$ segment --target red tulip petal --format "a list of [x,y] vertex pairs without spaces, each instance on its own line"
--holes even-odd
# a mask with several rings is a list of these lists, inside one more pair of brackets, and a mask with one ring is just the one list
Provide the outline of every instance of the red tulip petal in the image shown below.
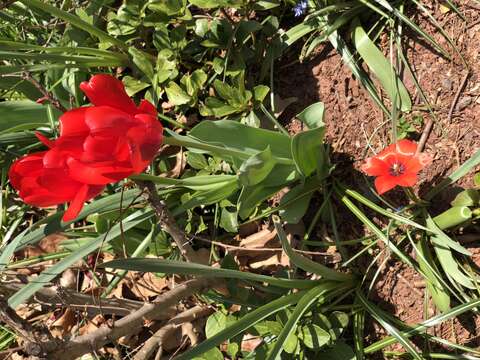
[[412,157],[412,158],[408,160],[409,161],[405,163],[405,173],[418,173],[423,167],[423,166],[417,157]]
[[365,163],[362,165],[361,170],[365,173],[370,176],[374,176],[387,175],[389,171],[389,165],[385,162],[375,157],[370,157],[372,158],[367,158]]
[[89,133],[89,129],[85,122],[85,115],[87,111],[90,107],[81,107],[68,111],[60,116],[60,137],[68,137],[72,136],[74,137],[81,136],[85,136]]
[[85,115],[85,121],[90,131],[98,135],[119,136],[124,136],[126,132],[131,127],[135,125],[134,119],[128,114],[123,111],[107,106],[97,106],[89,108]]
[[396,144],[392,144],[390,145],[375,156],[377,158],[381,160],[385,160],[388,157],[397,153],[396,150]]
[[157,116],[157,111],[154,105],[147,100],[146,99],[142,99],[139,106],[138,107],[138,113],[143,113],[148,114],[156,118]]
[[87,162],[98,161],[102,161],[113,160],[114,154],[116,152],[118,139],[120,138],[116,137],[98,136],[89,135],[85,140],[83,144],[84,153],[81,160]]
[[65,167],[66,155],[57,148],[55,148],[51,150],[46,152],[43,158],[43,166],[50,169],[57,168],[61,168]]
[[67,162],[70,172],[71,178],[80,182],[93,185],[104,185],[118,181],[129,176],[133,173],[133,169],[129,167],[121,166],[112,162],[105,163],[85,164],[71,157]]
[[138,112],[135,104],[127,94],[124,87],[123,83],[119,80],[110,75],[104,74],[98,74],[91,77],[91,79],[87,82],[83,82],[80,84],[80,88],[86,95],[89,99],[91,103],[97,106],[107,106],[121,110],[129,114],[134,114]]
[[33,153],[18,159],[12,164],[9,170],[9,178],[12,185],[15,189],[19,190],[21,185],[21,181],[23,177],[30,174],[30,176],[43,169],[43,157],[46,152],[39,152],[37,153]]
[[399,154],[409,156],[414,156],[417,149],[417,145],[415,142],[405,139],[404,139],[399,141],[395,144],[396,146],[396,150]]
[[63,221],[65,222],[73,220],[77,217],[81,210],[82,209],[87,197],[87,195],[89,191],[89,186],[85,184],[79,189],[72,201],[69,205],[62,218]]
[[379,195],[380,195],[392,189],[396,186],[398,185],[398,181],[396,177],[390,175],[386,175],[384,176],[380,176],[375,179],[375,187]]
[[397,177],[398,185],[405,187],[410,187],[414,186],[417,182],[417,174],[415,173],[406,173]]
[[35,136],[46,146],[49,148],[52,148],[56,142],[49,139],[39,132],[37,132],[39,131],[35,132]]

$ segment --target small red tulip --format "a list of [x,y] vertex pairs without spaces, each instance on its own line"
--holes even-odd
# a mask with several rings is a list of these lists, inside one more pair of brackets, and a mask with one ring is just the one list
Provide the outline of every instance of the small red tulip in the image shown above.
[[367,158],[365,163],[361,168],[363,172],[370,176],[375,176],[375,187],[379,195],[392,189],[396,186],[409,187],[414,186],[417,182],[417,175],[420,170],[431,161],[430,156],[426,154],[415,155],[417,148],[417,143],[407,140],[401,140],[396,143],[389,146],[381,152],[373,157]]
[[150,163],[161,146],[163,135],[163,127],[157,119],[156,108],[146,100],[142,100],[138,108],[127,94],[122,82],[110,75],[100,74],[92,77],[90,81],[81,83],[80,87],[94,106],[80,107],[66,112],[60,118],[60,137],[53,141],[40,134],[36,135],[50,150],[28,155],[16,161],[10,169],[9,176],[13,187],[19,191],[20,196],[26,203],[40,207],[45,207],[69,202],[70,206],[63,217],[64,221],[72,220],[78,215],[85,201],[100,193],[106,184],[117,182],[133,174],[142,172]]

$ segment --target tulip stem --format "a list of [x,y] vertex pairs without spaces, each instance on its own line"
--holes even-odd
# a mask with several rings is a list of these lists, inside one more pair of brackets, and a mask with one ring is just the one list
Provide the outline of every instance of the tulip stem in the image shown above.
[[158,113],[157,116],[161,119],[177,127],[179,127],[183,129],[188,129],[188,127],[173,119],[166,116],[162,114]]
[[153,182],[149,181],[136,181],[140,188],[146,190],[147,198],[148,202],[155,211],[160,226],[171,236],[181,253],[188,262],[201,263],[195,251],[190,245],[190,241],[184,232],[180,229],[165,203],[165,202],[161,200],[157,192],[157,190]]

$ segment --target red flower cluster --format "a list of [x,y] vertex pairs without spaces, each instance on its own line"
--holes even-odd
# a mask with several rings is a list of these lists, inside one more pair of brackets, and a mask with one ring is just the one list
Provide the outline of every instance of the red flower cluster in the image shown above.
[[377,177],[375,180],[375,187],[378,193],[382,194],[392,189],[397,186],[409,187],[415,185],[417,181],[417,175],[420,170],[431,161],[430,156],[424,153],[416,155],[417,143],[407,140],[401,140],[396,143],[391,145],[375,156],[367,159],[365,164],[362,166],[362,170],[368,175]]
[[70,221],[77,217],[85,202],[102,192],[106,184],[117,182],[126,177],[143,171],[149,164],[159,149],[163,138],[163,128],[158,120],[155,106],[143,99],[138,107],[126,93],[122,82],[109,75],[101,74],[92,77],[89,82],[80,83],[80,89],[86,94],[93,106],[82,107],[70,110],[60,117],[60,136],[55,140],[49,140],[37,132],[37,136],[50,150],[27,155],[15,161],[9,171],[10,181],[25,203],[40,207],[47,207],[67,202],[69,206],[63,217],[63,221]]

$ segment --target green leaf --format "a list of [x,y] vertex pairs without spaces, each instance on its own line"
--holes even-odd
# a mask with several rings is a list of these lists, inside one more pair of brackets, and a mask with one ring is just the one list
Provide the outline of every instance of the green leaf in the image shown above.
[[447,312],[450,308],[450,297],[444,286],[438,279],[433,270],[436,270],[436,267],[432,257],[432,255],[424,239],[421,239],[418,244],[417,249],[421,256],[416,257],[420,267],[420,268],[425,276],[425,280],[428,290],[431,295],[434,302],[438,309],[442,312]]
[[330,334],[326,331],[320,327],[314,324],[309,324],[301,327],[298,336],[307,347],[312,349],[317,350],[327,344],[330,340]]
[[409,94],[404,85],[394,70],[392,64],[385,58],[383,54],[370,39],[359,22],[355,20],[352,35],[352,39],[355,46],[360,55],[370,69],[375,75],[380,82],[392,101],[395,100],[398,107],[403,111],[410,111],[412,106]]
[[[0,132],[6,133],[12,130],[12,128],[16,128],[20,126],[24,129],[33,128],[46,124],[48,124],[47,109],[45,106],[26,100],[22,100],[18,101],[8,101],[0,102]],[[55,115],[59,117],[60,112],[55,109]]]
[[148,58],[147,54],[142,51],[137,49],[134,47],[130,47],[128,51],[131,56],[132,56],[133,62],[138,68],[142,73],[146,75],[146,77],[152,81],[154,77],[154,70],[152,61]]
[[480,148],[474,155],[451,174],[437,185],[431,189],[429,191],[425,196],[425,200],[430,200],[445,188],[450,185],[457,181],[478,165],[480,164]]
[[263,85],[258,85],[253,88],[253,94],[255,101],[259,102],[263,102],[263,101],[267,95],[270,90],[271,89],[267,86]]
[[226,328],[227,326],[227,317],[223,312],[219,311],[218,311],[208,317],[205,327],[205,332],[206,338],[210,338]]
[[261,184],[251,187],[243,187],[237,202],[238,212],[241,219],[246,219],[254,210],[256,206],[260,203],[274,195],[284,187],[284,185],[276,186],[264,186]]
[[416,351],[414,347],[405,335],[393,326],[389,321],[385,319],[383,312],[375,305],[368,301],[366,297],[362,294],[360,289],[357,289],[356,294],[359,301],[365,308],[368,313],[376,320],[380,323],[380,324],[388,333],[396,338],[396,339],[414,359],[419,360],[423,359],[421,355]]
[[264,305],[250,312],[239,320],[211,338],[208,339],[195,347],[188,350],[176,358],[176,360],[189,360],[196,356],[205,352],[210,349],[239,334],[271,315],[283,309],[296,303],[304,295],[303,291],[294,294],[283,296]]
[[459,193],[451,203],[452,206],[478,206],[480,201],[480,194],[478,190],[474,189],[468,189]]
[[269,174],[275,165],[275,161],[273,160],[271,151],[268,145],[266,149],[256,154],[251,156],[250,158],[243,162],[239,170],[238,174],[240,182],[243,186],[251,186],[256,185],[263,181]]
[[238,212],[236,211],[230,211],[225,207],[223,207],[221,213],[220,222],[220,226],[228,232],[235,233],[237,233],[238,229]]
[[292,138],[291,146],[292,156],[295,162],[297,169],[302,175],[306,177],[317,171],[324,176],[328,173],[325,150],[324,151],[323,138],[326,129],[322,126],[313,129],[298,133]]
[[324,117],[325,106],[323,102],[318,102],[313,104],[312,104],[306,108],[300,113],[296,117],[304,123],[311,129],[319,128],[320,127],[324,127],[325,125],[323,121]]
[[205,98],[205,105],[199,109],[202,116],[214,116],[220,118],[228,115],[233,114],[239,111],[239,109],[224,102],[216,98],[212,97]]
[[190,102],[191,98],[179,85],[172,81],[171,81],[165,86],[165,90],[167,94],[169,102],[174,105],[181,105],[186,104]]
[[308,208],[311,199],[315,191],[319,190],[319,180],[315,178],[311,178],[304,183],[302,183],[293,188],[282,197],[279,206],[282,209],[278,212],[284,222],[292,224],[297,224],[304,216]]
[[318,281],[306,280],[295,280],[280,278],[235,270],[220,268],[214,268],[210,266],[179,261],[148,258],[129,258],[110,261],[101,265],[102,268],[111,268],[145,272],[155,272],[182,275],[191,275],[218,278],[239,279],[237,280],[264,282],[276,286],[284,288],[289,288],[308,289],[318,284]]
[[273,216],[272,218],[274,223],[277,234],[280,239],[283,248],[285,252],[293,263],[300,268],[306,271],[314,273],[319,275],[326,279],[338,281],[352,281],[352,276],[348,274],[335,271],[322,264],[318,263],[295,252],[293,250],[289,243],[286,235],[281,225],[280,220],[278,216]]
[[66,21],[72,25],[78,28],[87,32],[102,41],[107,42],[118,47],[126,50],[128,47],[124,42],[113,37],[96,27],[84,21],[79,17],[68,12],[62,10],[43,1],[37,0],[21,0],[21,2],[29,8],[35,8],[62,19]]
[[319,356],[324,359],[333,360],[357,360],[356,356],[351,347],[342,341],[339,341],[331,348],[326,351],[322,352]]
[[[289,317],[287,322],[277,338],[275,345],[266,360],[274,360],[278,358],[283,350],[286,346],[289,339],[291,339],[298,322],[306,311],[307,312],[314,303],[321,304],[326,300],[327,293],[333,290],[339,289],[337,284],[333,283],[326,283],[317,286],[308,291],[300,300],[296,306],[293,312]],[[286,347],[294,350],[296,347],[296,343],[295,346],[291,345]],[[327,341],[331,338],[326,331],[327,337]],[[322,336],[320,340],[324,340],[324,336]],[[341,291],[345,291],[342,288]],[[287,349],[284,350],[288,352]]]
[[226,120],[221,120],[217,121],[202,121],[191,130],[190,136],[207,143],[213,144],[227,149],[230,148],[245,153],[247,158],[261,151],[265,150],[266,146],[269,146],[273,156],[278,157],[291,159],[290,146],[290,139],[289,137],[275,131],[255,128],[234,121]]
[[122,81],[125,86],[126,91],[128,95],[130,97],[143,90],[151,86],[151,84],[142,81],[134,78],[130,76],[126,76],[122,78]]

